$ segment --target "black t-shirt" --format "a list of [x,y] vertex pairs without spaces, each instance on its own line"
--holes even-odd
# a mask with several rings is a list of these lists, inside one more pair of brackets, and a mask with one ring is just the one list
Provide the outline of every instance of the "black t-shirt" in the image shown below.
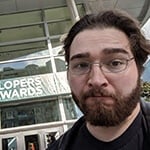
[[144,139],[142,127],[142,115],[140,112],[139,114],[132,124],[121,136],[114,140],[110,142],[104,142],[97,139],[90,134],[85,124],[81,127],[75,139],[74,138],[70,144],[70,148],[67,150],[143,150],[143,143]]

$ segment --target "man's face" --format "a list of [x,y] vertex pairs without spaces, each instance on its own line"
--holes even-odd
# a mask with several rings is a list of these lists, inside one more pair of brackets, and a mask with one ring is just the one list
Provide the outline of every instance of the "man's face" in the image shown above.
[[[134,59],[127,61],[127,67],[123,70],[119,72],[114,72],[110,69],[110,72],[107,72],[107,68],[111,68],[114,67],[118,69],[122,64],[121,60],[123,59],[128,60],[133,57],[130,47],[128,38],[124,33],[116,29],[112,28],[105,29],[99,29],[85,30],[79,33],[74,39],[70,48],[70,55],[69,66],[74,66],[69,68],[67,75],[68,75],[68,79],[72,93],[73,97],[83,113],[84,113],[86,120],[90,123],[94,125],[101,126],[114,126],[120,124],[124,120],[132,113],[136,106],[139,101],[140,95],[140,84],[139,77],[135,61]],[[81,68],[86,68],[85,62],[88,62],[89,64],[94,63],[91,67],[89,72],[84,74],[79,74],[74,72],[73,69],[77,67],[77,70]],[[100,67],[97,63],[101,63]]]

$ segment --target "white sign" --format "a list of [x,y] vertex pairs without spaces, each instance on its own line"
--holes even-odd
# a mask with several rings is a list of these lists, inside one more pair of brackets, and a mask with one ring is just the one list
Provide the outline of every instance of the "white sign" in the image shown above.
[[33,76],[24,77],[8,79],[6,80],[0,80],[0,99],[1,103],[3,101],[18,100],[30,98],[40,97],[54,95],[69,93],[70,93],[70,89],[67,83],[66,74],[67,73],[62,72],[61,73],[53,74],[45,74]]

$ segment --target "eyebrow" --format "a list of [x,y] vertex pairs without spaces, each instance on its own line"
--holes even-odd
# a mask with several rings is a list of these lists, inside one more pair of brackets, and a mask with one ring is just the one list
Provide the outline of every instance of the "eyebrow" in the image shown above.
[[71,61],[75,59],[84,58],[89,58],[90,56],[90,54],[88,53],[77,53],[79,54],[74,55],[70,58],[70,62]]
[[125,49],[121,48],[105,48],[103,51],[104,54],[110,54],[121,53],[129,55],[129,54]]
[[[104,49],[103,49],[102,53],[108,55],[120,53],[128,55],[130,54],[124,49],[122,48],[106,48]],[[85,58],[89,58],[90,57],[90,53],[86,52],[88,53],[79,53],[74,55],[70,58],[70,62],[71,61],[75,59]]]

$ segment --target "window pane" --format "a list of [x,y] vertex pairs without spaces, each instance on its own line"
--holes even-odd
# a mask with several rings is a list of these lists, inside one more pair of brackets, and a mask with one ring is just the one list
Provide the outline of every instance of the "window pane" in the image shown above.
[[147,61],[147,62],[144,67],[145,67],[145,69],[143,73],[142,78],[144,81],[150,82],[150,55],[149,58]]
[[50,35],[51,43],[52,43],[52,47],[56,47],[57,46],[62,45],[62,43],[60,41],[61,36],[65,33],[67,33],[72,24],[71,19],[70,13],[68,7],[60,7],[62,8],[58,8],[45,10],[45,17],[48,23],[48,27]]
[[45,59],[40,59],[27,61],[15,62],[3,64],[0,64],[0,79],[6,79],[20,77],[34,75],[44,74],[47,73],[52,73],[52,69],[51,62],[49,58],[43,58]]
[[7,108],[2,108],[1,114],[2,118],[2,128],[16,127],[18,126],[29,125],[41,123],[51,122],[56,121],[60,121],[61,119],[59,107],[58,102],[57,100],[51,100],[51,101],[35,103],[34,104],[30,104],[15,106]]
[[30,11],[32,12],[28,12],[20,13],[12,14],[0,15],[0,28],[4,28],[12,26],[17,26],[25,24],[35,23],[36,22],[40,22],[41,20],[41,11]]
[[34,26],[30,26],[18,28],[7,29],[2,31],[0,35],[1,42],[6,42],[18,40],[32,39],[33,38],[44,37],[45,35],[42,27],[40,26],[42,25],[38,25]]
[[63,101],[65,111],[66,117],[67,120],[72,119],[74,119],[78,118],[77,115],[77,111],[75,105],[75,104],[70,97],[69,99],[67,98],[66,97]]
[[49,9],[45,10],[45,17],[47,21],[49,21],[60,19],[58,20],[63,19],[70,18],[70,13],[68,7],[61,7],[57,8]]
[[85,8],[83,4],[78,4],[77,7],[80,18],[84,16],[85,15],[87,14],[84,12],[86,12]]
[[61,57],[55,57],[55,61],[57,73],[58,72],[66,71],[66,64],[63,56]]
[[17,150],[17,141],[15,137],[11,137],[13,138],[8,138],[2,139],[2,150]]

